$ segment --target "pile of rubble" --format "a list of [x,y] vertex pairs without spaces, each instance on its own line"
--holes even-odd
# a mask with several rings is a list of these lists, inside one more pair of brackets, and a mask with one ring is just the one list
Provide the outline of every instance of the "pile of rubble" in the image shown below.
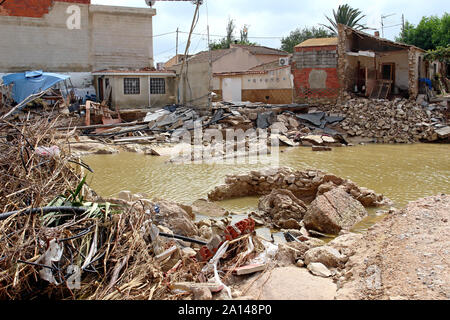
[[392,101],[384,100],[372,100],[359,98],[354,98],[342,104],[325,106],[324,110],[345,116],[345,120],[339,126],[351,137],[361,137],[371,139],[377,143],[412,143],[421,141],[426,142],[433,142],[442,139],[446,139],[450,134],[445,113],[448,107],[438,104],[429,104],[425,102],[421,104],[403,99],[396,99]]
[[252,171],[249,175],[227,176],[225,184],[217,187],[207,195],[210,201],[215,201],[248,196],[263,196],[259,203],[259,213],[254,213],[254,218],[262,220],[273,227],[283,229],[305,229],[328,234],[338,234],[342,229],[347,230],[367,215],[365,207],[374,207],[392,204],[390,200],[368,189],[357,186],[354,182],[316,170],[300,171],[294,171],[288,168],[280,168],[276,169],[268,169],[261,171]]

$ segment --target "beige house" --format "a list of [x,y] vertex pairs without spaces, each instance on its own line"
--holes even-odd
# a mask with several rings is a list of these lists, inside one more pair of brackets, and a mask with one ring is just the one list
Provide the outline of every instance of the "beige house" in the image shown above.
[[[186,56],[183,54],[178,54],[173,57],[166,62],[164,64],[164,68],[167,69],[171,68],[172,67],[177,64],[178,64],[184,60]],[[188,58],[192,57],[192,55],[187,55]]]
[[[210,90],[219,90],[222,88],[217,84],[218,78],[224,78],[217,75],[227,73],[245,72],[255,67],[264,64],[275,61],[278,63],[280,58],[286,58],[290,55],[285,51],[259,46],[251,46],[237,45],[233,44],[230,49],[225,49],[201,52],[186,60],[183,69],[183,75],[180,75],[182,64],[175,65],[170,69],[174,70],[181,79],[178,84],[177,98],[181,102],[201,107],[206,107],[208,103],[208,98]],[[217,78],[210,82],[210,76],[212,77]],[[212,66],[211,71],[210,69],[210,59]]]
[[290,104],[293,100],[293,84],[290,66],[280,66],[279,60],[263,64],[247,71],[239,72],[231,72],[215,73],[213,79],[213,91],[217,94],[225,101],[239,101],[262,102],[270,104]]
[[125,109],[136,108],[145,108],[162,107],[168,104],[175,103],[175,73],[171,71],[163,71],[147,70],[107,70],[97,71],[93,73],[94,79],[94,83],[100,101],[106,100],[113,108]]

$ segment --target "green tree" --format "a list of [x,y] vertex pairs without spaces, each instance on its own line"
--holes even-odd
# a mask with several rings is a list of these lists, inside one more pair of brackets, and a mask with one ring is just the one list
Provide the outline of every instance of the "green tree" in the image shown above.
[[246,45],[257,45],[248,40],[248,35],[249,25],[244,25],[240,32],[240,40],[236,39],[234,35],[235,30],[236,26],[233,19],[229,18],[226,29],[226,37],[222,38],[217,42],[212,42],[210,45],[211,50],[224,49],[229,49],[231,44],[234,43]]
[[416,46],[426,50],[434,50],[440,47],[447,47],[450,42],[450,15],[446,13],[440,18],[437,16],[423,17],[418,25],[416,26],[407,21],[404,28],[396,39],[396,41]]
[[365,25],[360,24],[361,20],[366,17],[359,9],[355,9],[351,7],[347,4],[338,6],[337,11],[333,10],[333,18],[325,16],[331,25],[320,24],[330,30],[336,36],[338,32],[337,24],[343,24],[348,26],[357,30],[363,30],[367,29]]
[[283,37],[281,41],[282,45],[281,46],[281,50],[291,53],[295,52],[294,51],[294,47],[299,44],[309,39],[314,38],[323,38],[332,37],[333,33],[321,27],[316,28],[315,26],[310,28],[306,27],[302,29],[298,28],[290,33],[290,35],[286,37]]

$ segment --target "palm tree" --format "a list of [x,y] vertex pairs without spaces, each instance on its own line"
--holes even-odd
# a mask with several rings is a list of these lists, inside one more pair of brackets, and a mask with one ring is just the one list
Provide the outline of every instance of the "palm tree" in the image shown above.
[[347,4],[338,6],[337,12],[333,9],[334,20],[327,16],[325,16],[332,25],[326,25],[320,24],[333,32],[337,36],[338,30],[337,24],[343,24],[355,29],[360,30],[364,30],[368,28],[358,22],[365,17],[360,10],[352,8]]

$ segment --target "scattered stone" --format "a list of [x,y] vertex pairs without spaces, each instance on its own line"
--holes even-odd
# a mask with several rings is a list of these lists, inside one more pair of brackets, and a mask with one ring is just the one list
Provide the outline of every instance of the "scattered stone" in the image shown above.
[[312,263],[307,266],[308,271],[309,270],[314,275],[326,278],[330,277],[332,274],[330,270],[324,265],[321,263]]
[[192,288],[193,298],[198,301],[212,300],[212,295],[211,291],[207,288],[203,288],[199,287],[197,288]]
[[319,247],[313,248],[309,250],[305,253],[304,261],[308,265],[312,263],[321,263],[327,267],[335,268],[341,266],[346,260],[344,256],[340,252],[333,248],[328,246]]
[[191,216],[181,207],[176,203],[164,200],[157,200],[156,203],[160,208],[159,213],[155,213],[153,220],[156,224],[164,226],[170,229],[176,234],[184,236],[198,236],[198,228],[194,223]]
[[299,259],[298,261],[297,259],[296,266],[301,268],[305,266],[305,264],[303,260]]
[[274,223],[284,229],[301,229],[300,222],[306,212],[306,205],[300,200],[289,190],[273,190],[269,195],[261,198],[258,207],[260,211],[267,213]]

